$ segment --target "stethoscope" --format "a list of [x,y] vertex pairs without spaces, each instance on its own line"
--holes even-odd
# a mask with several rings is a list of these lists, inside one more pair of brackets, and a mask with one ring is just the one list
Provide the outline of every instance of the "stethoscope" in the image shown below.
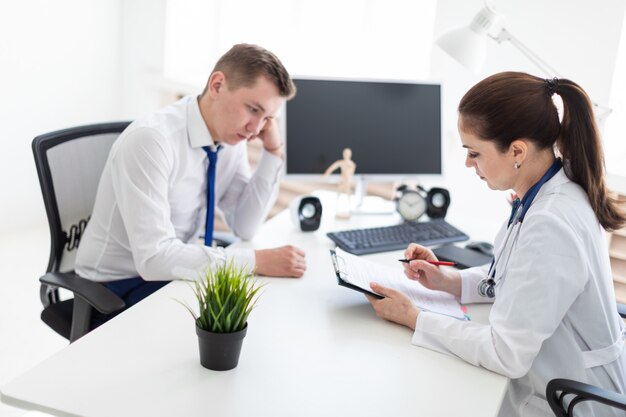
[[479,294],[484,297],[495,298],[495,288],[500,281],[505,277],[503,273],[499,280],[496,280],[496,270],[501,266],[506,267],[513,250],[509,251],[506,261],[503,266],[499,264],[502,262],[502,255],[504,251],[508,246],[509,241],[515,230],[515,235],[513,242],[517,240],[523,220],[534,199],[543,185],[551,179],[562,168],[562,161],[558,157],[538,182],[533,185],[524,196],[522,200],[516,199],[513,203],[512,211],[508,222],[506,236],[499,252],[492,260],[487,276],[480,281],[477,289]]

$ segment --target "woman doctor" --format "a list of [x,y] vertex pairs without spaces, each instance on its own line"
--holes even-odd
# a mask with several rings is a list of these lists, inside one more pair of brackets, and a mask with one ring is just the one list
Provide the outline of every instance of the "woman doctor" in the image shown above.
[[[607,192],[604,181],[602,149],[589,98],[577,83],[564,79],[545,80],[523,73],[505,72],[488,77],[469,90],[460,102],[458,125],[463,147],[467,149],[466,163],[492,190],[514,190],[518,197],[511,215],[495,239],[495,259],[491,265],[459,271],[439,268],[424,261],[437,259],[428,248],[411,243],[404,256],[414,260],[405,266],[405,275],[431,289],[445,291],[459,297],[462,303],[493,302],[488,326],[419,310],[401,293],[372,282],[371,289],[387,297],[380,300],[369,298],[378,316],[414,329],[413,344],[455,356],[511,378],[500,412],[501,416],[548,416],[552,414],[545,398],[546,383],[556,377],[574,379],[626,394],[626,356],[623,337],[623,323],[617,313],[605,231],[620,228],[626,219]],[[616,412],[605,406],[584,403],[577,406],[579,415],[604,416]],[[552,98],[555,93],[561,97],[564,109],[561,123]]]

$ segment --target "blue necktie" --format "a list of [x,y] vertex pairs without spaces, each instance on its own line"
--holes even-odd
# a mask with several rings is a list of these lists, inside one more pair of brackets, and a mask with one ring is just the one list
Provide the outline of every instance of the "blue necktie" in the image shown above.
[[214,151],[211,150],[209,146],[204,146],[203,148],[207,154],[209,163],[207,173],[207,198],[206,211],[205,234],[205,246],[212,246],[213,229],[214,221],[215,193],[215,179],[217,156],[220,146]]

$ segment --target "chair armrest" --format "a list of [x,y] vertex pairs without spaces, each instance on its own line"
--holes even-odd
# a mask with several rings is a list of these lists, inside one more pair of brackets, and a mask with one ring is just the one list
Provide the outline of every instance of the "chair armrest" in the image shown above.
[[617,303],[617,307],[619,315],[623,318],[626,318],[626,304]]
[[213,236],[213,240],[217,246],[226,247],[241,240],[240,238],[229,232],[219,231],[214,231]]
[[50,272],[39,278],[41,283],[66,289],[74,293],[74,295],[82,298],[93,307],[100,312],[104,314],[110,314],[122,310],[125,306],[125,302],[118,296],[103,285],[81,277],[73,273]]
[[[603,389],[599,387],[576,381],[567,379],[553,379],[547,384],[546,391],[546,397],[549,404],[556,416],[566,415],[562,412],[558,412],[558,410],[566,410],[563,400],[571,401],[568,406],[572,408],[578,403],[584,401],[594,401],[626,411],[626,395],[621,394]],[[573,395],[567,398],[564,397],[569,394]]]

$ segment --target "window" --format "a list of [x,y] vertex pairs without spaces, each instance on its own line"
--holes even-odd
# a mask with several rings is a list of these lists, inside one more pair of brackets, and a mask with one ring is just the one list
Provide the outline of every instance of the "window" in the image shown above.
[[346,78],[416,80],[426,80],[429,75],[431,50],[433,44],[436,4],[436,0],[413,2],[409,0],[319,0],[314,2],[301,0],[216,0],[212,1],[192,0],[180,1],[167,0],[165,55],[164,70],[166,79],[186,84],[203,85],[217,59],[233,44],[243,42],[256,43],[276,53],[293,76],[320,76]]
[[626,177],[626,27],[623,26],[617,54],[610,100],[610,106],[613,111],[606,118],[604,125],[604,150],[606,161],[606,167],[609,174]]

